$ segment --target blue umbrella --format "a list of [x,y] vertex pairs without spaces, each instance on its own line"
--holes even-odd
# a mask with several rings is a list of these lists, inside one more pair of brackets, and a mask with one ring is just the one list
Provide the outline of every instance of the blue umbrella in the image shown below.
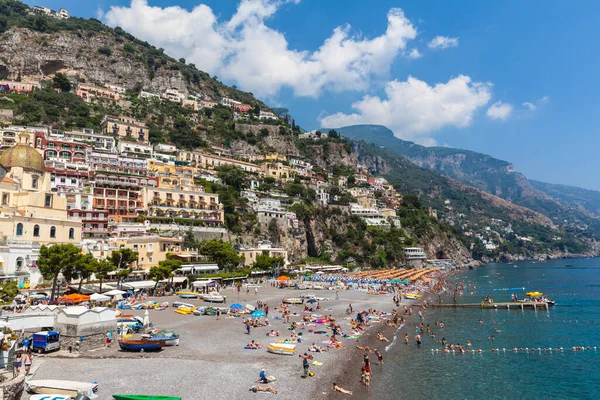
[[311,299],[310,299],[306,302],[309,303],[316,303],[317,301],[317,300],[313,298]]
[[241,310],[243,310],[243,306],[239,304],[235,303],[237,304],[232,304],[230,307],[230,309]]
[[261,310],[255,310],[251,315],[252,317],[257,318],[263,317],[266,316],[265,312]]

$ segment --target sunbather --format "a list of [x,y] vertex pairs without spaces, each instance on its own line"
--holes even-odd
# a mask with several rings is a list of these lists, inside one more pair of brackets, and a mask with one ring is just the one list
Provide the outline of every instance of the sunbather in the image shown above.
[[332,390],[346,394],[352,395],[353,393],[353,392],[342,388],[334,383],[332,385]]
[[257,384],[256,386],[250,389],[252,391],[256,393],[257,392],[270,392],[276,394],[279,392],[276,389],[269,385],[265,387],[264,388]]

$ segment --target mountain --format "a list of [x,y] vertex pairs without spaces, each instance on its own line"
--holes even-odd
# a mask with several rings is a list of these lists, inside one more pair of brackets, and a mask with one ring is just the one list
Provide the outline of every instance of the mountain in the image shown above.
[[[456,180],[547,216],[557,225],[567,229],[571,229],[600,238],[600,220],[598,216],[598,209],[594,204],[595,197],[590,193],[578,192],[583,197],[577,197],[574,191],[543,189],[539,188],[545,184],[533,184],[522,174],[515,171],[511,163],[478,152],[444,147],[427,147],[396,138],[391,130],[383,126],[375,125],[356,125],[335,129],[344,137],[364,141],[385,147],[419,166],[437,171]],[[589,201],[576,201],[583,198]],[[558,192],[564,194],[559,197]]]
[[600,192],[598,191],[565,185],[559,184],[553,184],[532,180],[528,180],[534,188],[564,203],[590,212],[597,216],[600,216]]

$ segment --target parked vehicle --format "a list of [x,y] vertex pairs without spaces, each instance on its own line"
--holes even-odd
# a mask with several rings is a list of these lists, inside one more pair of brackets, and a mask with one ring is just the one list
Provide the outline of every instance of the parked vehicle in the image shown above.
[[46,332],[40,332],[33,334],[32,351],[39,353],[43,353],[60,349],[60,333],[55,331],[48,331]]

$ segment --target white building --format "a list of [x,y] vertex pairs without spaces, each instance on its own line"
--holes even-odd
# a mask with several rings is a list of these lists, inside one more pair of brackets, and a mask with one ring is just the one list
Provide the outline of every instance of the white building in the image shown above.
[[106,88],[107,88],[121,94],[126,93],[126,89],[123,87],[115,85],[109,84],[105,84]]
[[87,143],[93,143],[94,149],[97,150],[115,151],[115,138],[111,136],[95,133],[93,129],[84,128],[80,131],[69,131],[51,130],[49,133],[49,138],[64,138],[71,139],[76,142]]
[[36,264],[39,254],[40,247],[39,243],[15,240],[8,240],[5,245],[0,245],[0,263],[2,270],[2,275],[0,275],[0,279],[5,279],[16,280],[21,288],[28,283],[33,287],[39,284],[43,278]]
[[132,142],[121,140],[117,146],[117,150],[120,154],[135,155],[150,157],[152,156],[153,150],[152,146],[150,144],[146,144],[138,142]]
[[165,144],[157,144],[154,146],[154,150],[158,152],[175,152],[177,151],[177,147],[175,145]]
[[319,204],[323,206],[325,206],[329,203],[330,199],[330,195],[325,188],[319,188],[317,189],[316,190],[316,199]]
[[351,203],[349,210],[350,214],[357,216],[361,218],[370,226],[389,226],[389,222],[386,215],[383,214],[378,210],[374,208],[369,208],[363,207],[355,203]]
[[258,256],[265,254],[272,258],[280,257],[284,259],[284,264],[279,267],[287,266],[289,264],[288,257],[288,252],[284,248],[278,247],[274,247],[270,241],[264,241],[258,243],[257,247],[247,248],[241,247],[239,251],[240,256],[244,257],[244,265],[251,265],[255,263]]
[[178,90],[174,88],[169,88],[171,89],[166,89],[162,96],[161,97],[170,101],[177,102],[181,102],[186,98],[185,94],[179,92]]
[[259,114],[259,119],[264,120],[275,120],[279,119],[274,113],[261,110]]
[[419,247],[413,247],[409,248],[403,248],[404,252],[405,258],[407,261],[416,260],[423,260],[427,258],[424,249]]
[[228,98],[223,97],[221,100],[221,105],[228,107],[233,107],[234,105],[238,105],[242,104],[241,102]]
[[160,100],[161,98],[161,96],[160,95],[149,92],[144,91],[140,91],[139,97],[141,98],[148,99],[155,99]]

